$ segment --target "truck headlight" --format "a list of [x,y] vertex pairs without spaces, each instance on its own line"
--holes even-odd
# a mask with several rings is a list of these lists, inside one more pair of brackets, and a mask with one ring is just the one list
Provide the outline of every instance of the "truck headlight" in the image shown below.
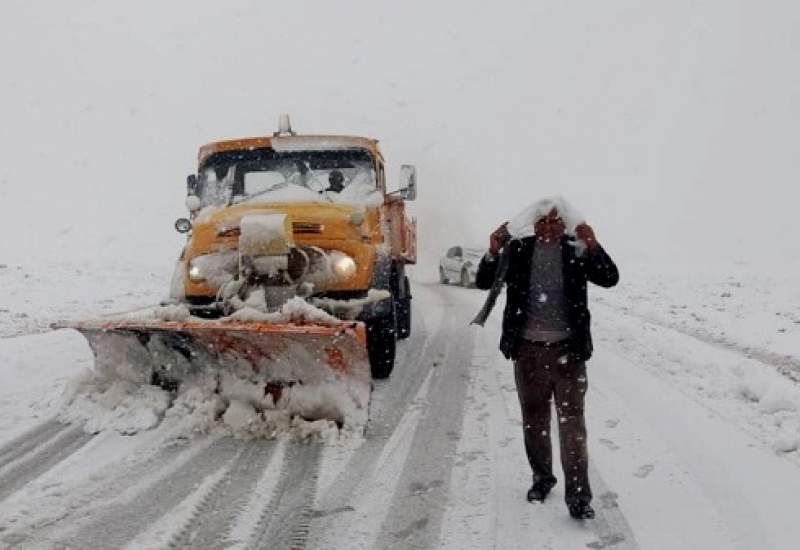
[[205,278],[203,274],[202,269],[197,265],[190,261],[190,266],[188,272],[189,277],[192,282],[199,282],[204,280]]
[[332,268],[335,274],[339,277],[345,279],[352,277],[356,272],[357,267],[355,261],[350,256],[343,254],[336,254],[332,259]]

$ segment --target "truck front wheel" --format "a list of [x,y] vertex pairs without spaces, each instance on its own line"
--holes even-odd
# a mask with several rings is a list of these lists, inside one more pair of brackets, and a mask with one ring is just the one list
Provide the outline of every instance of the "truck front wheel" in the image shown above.
[[371,369],[372,377],[376,379],[384,379],[389,377],[394,367],[397,336],[396,315],[393,307],[392,312],[387,315],[371,319],[366,322],[367,334],[367,348]]

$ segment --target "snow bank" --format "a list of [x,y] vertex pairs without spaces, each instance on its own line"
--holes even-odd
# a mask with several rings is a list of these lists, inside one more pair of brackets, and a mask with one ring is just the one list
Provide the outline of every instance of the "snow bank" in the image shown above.
[[307,386],[296,384],[285,387],[276,392],[267,392],[263,383],[255,383],[233,372],[210,372],[182,382],[179,391],[172,393],[150,384],[139,384],[86,370],[67,384],[59,417],[62,421],[81,424],[87,433],[110,431],[130,435],[157,428],[167,430],[171,436],[190,437],[197,434],[228,435],[239,438],[273,438],[284,434],[298,439],[319,438],[328,442],[336,441],[341,437],[362,438],[368,411],[356,405],[343,384],[335,381]]
[[283,434],[302,439],[317,436],[327,441],[335,440],[341,435],[360,436],[366,421],[366,411],[356,411],[340,386],[335,384],[306,387],[299,385],[283,388],[276,403],[272,394],[265,392],[264,384],[256,384],[234,374],[225,372],[218,375],[211,375],[183,384],[174,405],[165,413],[165,424],[170,430],[189,435],[200,433],[221,433],[244,439],[259,438],[273,438]]
[[61,421],[82,423],[86,432],[93,433],[112,430],[124,434],[133,434],[159,425],[172,400],[169,393],[157,387],[149,385],[137,385],[127,380],[102,377],[90,371],[85,371],[67,384],[64,395],[66,402],[59,415]]
[[800,419],[794,419],[794,420],[783,422],[775,439],[773,447],[776,451],[786,453],[797,451],[800,447]]
[[736,391],[741,397],[758,404],[759,410],[765,414],[772,414],[783,411],[794,412],[800,409],[800,391],[792,384],[785,379],[763,376],[751,375],[738,383]]
[[227,408],[222,416],[222,421],[233,430],[237,433],[247,433],[252,427],[258,423],[258,413],[254,407],[248,403],[237,400],[231,400]]
[[795,451],[800,448],[800,392],[795,384],[776,374],[757,373],[745,377],[735,386],[735,393],[746,400],[756,405],[758,411],[763,417],[771,419],[778,428],[772,439],[772,446],[776,451],[786,453]]
[[767,414],[772,414],[783,411],[793,412],[798,410],[798,401],[796,393],[787,388],[775,386],[771,388],[761,400],[759,406],[760,410]]

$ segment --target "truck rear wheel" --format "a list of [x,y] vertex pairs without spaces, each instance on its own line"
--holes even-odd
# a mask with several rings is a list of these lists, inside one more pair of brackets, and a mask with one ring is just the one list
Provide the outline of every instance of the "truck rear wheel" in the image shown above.
[[394,367],[396,351],[397,329],[397,322],[394,307],[389,315],[372,319],[366,322],[367,334],[367,348],[371,369],[372,377],[376,379],[384,379],[389,377]]

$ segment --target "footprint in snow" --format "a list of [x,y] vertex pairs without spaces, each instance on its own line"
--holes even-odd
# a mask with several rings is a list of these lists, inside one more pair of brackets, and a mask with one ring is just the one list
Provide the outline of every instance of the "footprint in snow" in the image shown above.
[[638,478],[643,479],[647,477],[654,469],[654,465],[650,464],[646,464],[639,467],[639,468],[633,475]]
[[611,440],[603,438],[602,437],[599,441],[599,442],[612,451],[616,451],[620,449],[621,448],[617,445]]
[[602,535],[599,541],[597,541],[587,544],[587,547],[593,550],[599,550],[612,547],[618,545],[626,540],[623,534],[617,533],[609,533],[611,534]]
[[416,532],[423,530],[428,524],[429,518],[425,517],[415,521],[409,524],[405,529],[391,533],[396,540],[401,540],[407,538]]
[[618,494],[611,491],[607,491],[599,495],[600,507],[604,509],[614,508],[618,507]]
[[614,428],[619,424],[620,420],[618,419],[609,419],[605,421],[605,426],[609,428]]
[[441,480],[437,479],[427,483],[416,481],[409,484],[410,495],[420,495],[442,486],[445,483]]

